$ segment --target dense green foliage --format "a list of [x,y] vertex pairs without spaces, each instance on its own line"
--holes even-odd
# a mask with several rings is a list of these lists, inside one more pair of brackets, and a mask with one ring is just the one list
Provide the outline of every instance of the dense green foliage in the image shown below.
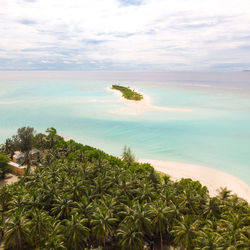
[[77,143],[72,140],[65,142],[62,137],[58,136],[54,128],[47,130],[48,135],[38,134],[33,138],[41,153],[40,161],[34,172],[28,173],[18,183],[0,188],[0,195],[1,221],[0,228],[4,242],[5,249],[97,249],[149,249],[165,249],[169,246],[180,247],[184,249],[249,249],[249,222],[250,208],[247,202],[231,194],[226,190],[221,190],[217,197],[209,197],[207,189],[198,182],[190,179],[183,179],[178,182],[171,182],[167,176],[161,178],[149,164],[141,164],[134,162],[128,164],[116,157],[107,154],[97,149]]
[[0,153],[0,179],[4,179],[7,172],[8,174],[10,171],[9,166],[8,168],[8,163],[10,160],[8,157]]
[[128,166],[131,166],[135,161],[135,157],[131,151],[131,149],[130,148],[125,146],[123,150],[122,159]]
[[24,153],[24,158],[22,164],[30,165],[31,157],[30,152],[35,144],[34,137],[35,132],[34,128],[30,127],[22,127],[17,130],[17,134],[12,136],[12,138],[8,138],[3,146],[2,145],[1,151],[9,155],[12,160],[12,158],[14,154],[14,152],[18,150]]
[[33,139],[32,141],[35,132],[33,127],[22,127],[17,130],[17,135],[13,137],[16,139],[16,140],[21,151],[23,152],[27,152],[31,150],[32,149]]
[[126,87],[118,85],[112,85],[112,89],[118,90],[122,92],[124,98],[131,100],[139,101],[143,99],[143,96],[142,95],[138,93],[133,90],[130,89],[130,87]]

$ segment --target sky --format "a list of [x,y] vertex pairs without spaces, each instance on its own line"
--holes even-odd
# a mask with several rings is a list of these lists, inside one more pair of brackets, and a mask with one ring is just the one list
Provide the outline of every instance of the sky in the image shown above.
[[85,70],[108,71],[232,71],[250,70],[250,0],[0,0],[0,70]]

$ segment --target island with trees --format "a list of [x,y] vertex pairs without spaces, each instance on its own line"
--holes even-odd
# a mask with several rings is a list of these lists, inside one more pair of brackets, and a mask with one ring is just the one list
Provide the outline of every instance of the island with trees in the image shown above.
[[[207,188],[196,181],[189,179],[184,179],[174,182],[166,175],[159,175],[150,164],[141,164],[136,161],[129,147],[125,147],[121,158],[110,155],[96,148],[78,143],[73,140],[65,141],[63,137],[59,136],[55,128],[50,128],[44,133],[35,133],[34,129],[25,127],[18,130],[18,134],[6,140],[0,149],[0,163],[1,171],[5,171],[7,159],[17,150],[23,150],[25,155],[24,164],[30,165],[33,169],[27,168],[24,176],[20,178],[18,182],[0,187],[0,240],[4,249],[125,249],[132,250],[155,249],[249,249],[250,231],[249,221],[250,207],[246,201],[232,194],[227,189],[222,189],[216,197],[210,197]],[[39,157],[30,160],[30,149],[38,149]]]
[[123,97],[129,100],[139,101],[143,99],[143,95],[139,93],[135,92],[136,91],[129,88],[131,87],[126,87],[118,85],[112,85],[112,89],[120,91],[122,93]]

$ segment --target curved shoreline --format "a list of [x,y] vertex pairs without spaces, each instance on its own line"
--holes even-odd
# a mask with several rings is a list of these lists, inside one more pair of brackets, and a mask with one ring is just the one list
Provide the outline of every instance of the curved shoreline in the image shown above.
[[138,161],[142,163],[149,163],[153,166],[156,171],[162,172],[169,175],[172,180],[179,180],[182,178],[190,178],[193,180],[198,181],[203,185],[207,187],[211,196],[215,196],[219,193],[217,191],[221,188],[227,187],[226,188],[232,191],[232,194],[236,194],[250,203],[250,187],[244,182],[238,178],[224,172],[207,167],[203,166],[185,163],[169,161],[164,161],[148,159],[139,159]]
[[128,107],[126,107],[111,111],[111,113],[120,114],[126,114],[135,115],[143,113],[146,111],[150,111],[155,110],[161,111],[180,112],[191,112],[192,110],[193,109],[185,108],[176,108],[157,106],[152,104],[152,98],[148,95],[141,92],[139,92],[143,95],[143,99],[139,101],[137,101],[125,99],[120,91],[112,89],[108,87],[107,89],[113,92],[119,98],[119,102],[120,102],[126,105]]

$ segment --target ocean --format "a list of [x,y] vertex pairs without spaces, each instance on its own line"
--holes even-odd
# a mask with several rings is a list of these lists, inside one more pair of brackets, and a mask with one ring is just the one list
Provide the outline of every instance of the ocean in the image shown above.
[[[17,128],[24,126],[33,126],[37,132],[43,132],[49,127],[55,127],[59,134],[85,144],[99,148],[113,155],[120,156],[125,145],[130,147],[137,158],[183,162],[201,165],[223,171],[235,176],[250,184],[250,72],[174,72],[170,73],[162,72],[72,72],[66,71],[50,72],[46,71],[34,72],[1,71],[0,76],[0,144],[5,142],[5,139],[16,133]],[[129,86],[151,97],[153,105],[162,107],[191,109],[190,112],[151,110],[135,114],[123,111],[125,106],[113,92],[107,89],[113,84]]]

